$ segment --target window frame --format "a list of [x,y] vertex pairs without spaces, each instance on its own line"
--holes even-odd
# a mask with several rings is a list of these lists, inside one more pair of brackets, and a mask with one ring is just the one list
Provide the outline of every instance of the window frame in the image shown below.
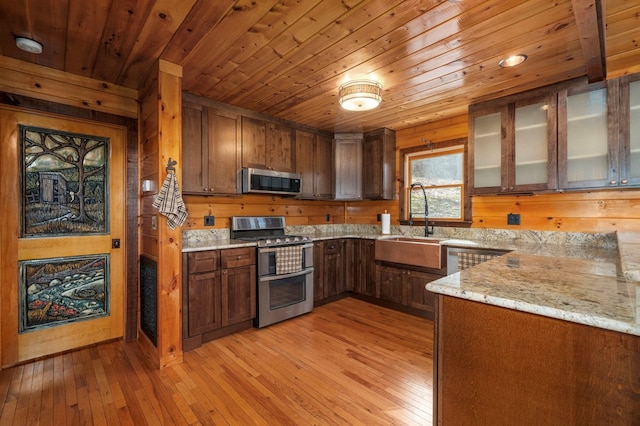
[[[463,189],[462,194],[462,219],[458,220],[429,218],[429,223],[439,226],[454,226],[461,227],[470,226],[472,220],[471,215],[471,200],[468,182],[467,170],[468,160],[468,138],[460,138],[434,143],[432,147],[418,146],[402,149],[400,151],[400,182],[399,199],[400,225],[408,225],[408,199],[407,195],[409,190],[409,157],[415,157],[423,154],[428,156],[429,154],[448,150],[455,151],[455,147],[461,147],[463,156],[462,164],[464,176],[462,185]],[[414,218],[413,223],[424,225],[424,218]]]

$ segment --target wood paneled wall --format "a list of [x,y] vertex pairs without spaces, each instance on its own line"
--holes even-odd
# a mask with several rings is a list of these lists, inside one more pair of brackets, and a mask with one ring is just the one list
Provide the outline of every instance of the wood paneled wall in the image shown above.
[[[603,190],[541,194],[530,196],[477,196],[472,198],[472,227],[510,229],[579,232],[613,232],[619,229],[640,229],[640,190],[626,189],[628,190]],[[451,139],[468,136],[467,116],[463,115],[449,119],[396,131],[397,149],[419,146],[423,139],[436,143]],[[521,213],[521,226],[507,225],[507,213]]]
[[[472,199],[472,227],[485,228],[579,232],[613,232],[619,229],[640,229],[640,190],[601,190],[542,194],[530,196],[477,196]],[[250,195],[234,197],[203,197],[193,196],[185,198],[189,211],[189,218],[185,229],[204,229],[204,215],[216,215],[215,228],[229,228],[229,216],[240,215],[284,215],[289,225],[340,223],[363,224],[377,224],[377,214],[386,210],[391,213],[392,225],[398,225],[398,186],[395,200],[385,201],[338,202],[297,200],[293,198]],[[399,150],[422,145],[430,141],[436,143],[468,136],[468,120],[466,114],[448,119],[396,131],[397,174],[400,170]],[[508,213],[521,213],[521,226],[507,225],[506,218]],[[330,214],[330,221],[326,222],[326,214]],[[396,175],[396,184],[401,176]]]
[[[157,344],[155,348],[144,333],[140,333],[139,341],[141,346],[148,354],[153,364],[160,368],[183,362],[181,313],[182,299],[182,249],[181,228],[172,229],[168,226],[166,217],[159,215],[158,210],[151,205],[167,174],[168,159],[177,162],[174,167],[177,176],[181,176],[182,95],[181,88],[182,70],[179,66],[160,60],[147,78],[141,97],[141,125],[142,131],[140,165],[141,180],[149,179],[154,182],[153,191],[144,192],[141,198],[142,203],[140,254],[145,255],[157,261],[157,295],[156,308]],[[151,222],[153,217],[157,218],[156,226],[152,226]]]

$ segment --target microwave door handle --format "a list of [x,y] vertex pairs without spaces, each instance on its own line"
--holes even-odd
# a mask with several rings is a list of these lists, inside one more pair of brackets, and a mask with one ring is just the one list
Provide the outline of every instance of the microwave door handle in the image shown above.
[[304,268],[303,270],[296,272],[288,274],[273,275],[265,276],[261,276],[260,279],[261,282],[278,280],[281,279],[293,278],[311,273],[313,273],[314,269],[315,268],[311,267],[309,268]]

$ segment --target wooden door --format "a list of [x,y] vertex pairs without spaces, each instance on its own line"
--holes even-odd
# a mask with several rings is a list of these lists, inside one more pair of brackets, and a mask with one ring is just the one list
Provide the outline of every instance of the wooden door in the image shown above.
[[242,117],[242,167],[258,168],[265,169],[267,166],[266,152],[267,140],[267,122],[246,117]]
[[182,189],[183,193],[194,193],[196,194],[208,192],[206,171],[207,160],[208,154],[206,150],[206,141],[202,140],[207,137],[203,132],[203,117],[206,117],[206,112],[201,105],[184,102],[182,112],[182,160],[183,164],[182,171]]
[[222,326],[224,327],[235,324],[255,318],[256,314],[256,269],[255,265],[241,267],[222,270],[221,279],[221,294],[222,302],[221,306],[222,314]]
[[315,164],[316,159],[314,149],[316,141],[316,134],[301,130],[296,130],[296,173],[301,174],[301,191],[297,198],[308,199],[312,199],[316,198],[314,178]]
[[379,298],[385,300],[401,304],[405,304],[406,296],[406,292],[404,286],[404,279],[405,271],[401,269],[385,266],[377,265],[376,279],[379,286]]
[[[331,137],[321,135],[317,135],[314,147],[314,163],[315,167],[314,174],[314,191],[316,199],[333,199],[333,142]],[[299,154],[296,151],[296,156]]]
[[209,331],[215,330],[221,327],[221,285],[220,270],[199,274],[190,274],[188,278],[187,294],[188,300],[188,323],[189,337],[193,337]]
[[314,242],[313,252],[314,274],[314,302],[318,302],[324,298],[324,282],[325,278],[324,257],[324,249],[325,243],[321,241]]
[[218,194],[235,194],[240,192],[239,178],[240,174],[240,146],[238,140],[240,125],[240,117],[235,114],[207,108],[206,144],[208,148],[206,159],[207,187],[209,191]]
[[269,139],[268,149],[266,154],[267,158],[267,168],[277,171],[284,172],[294,172],[295,163],[294,161],[295,139],[294,130],[285,126],[274,124],[269,124],[268,141]]
[[365,239],[360,240],[359,275],[359,288],[356,289],[357,292],[374,297],[377,297],[376,275],[375,254],[375,240]]
[[342,240],[335,239],[337,240],[330,240],[325,243],[324,254],[324,265],[325,270],[324,291],[324,296],[325,298],[337,295],[345,292],[344,278],[343,249]]
[[0,191],[0,208],[3,213],[0,229],[2,237],[0,279],[2,331],[2,365],[5,366],[123,336],[126,274],[125,194],[126,188],[126,128],[11,108],[0,108],[0,157],[2,161]]

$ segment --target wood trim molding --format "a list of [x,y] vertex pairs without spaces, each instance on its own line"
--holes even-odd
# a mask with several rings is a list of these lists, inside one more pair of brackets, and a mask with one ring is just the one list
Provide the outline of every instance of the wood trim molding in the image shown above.
[[89,109],[125,117],[138,118],[138,91],[133,89],[49,68],[0,55],[0,91],[11,93],[85,109]]
[[602,5],[600,0],[572,0],[572,4],[581,46],[585,59],[588,79],[590,83],[600,81],[604,79],[606,75],[606,62],[604,36],[604,29],[602,15]]

